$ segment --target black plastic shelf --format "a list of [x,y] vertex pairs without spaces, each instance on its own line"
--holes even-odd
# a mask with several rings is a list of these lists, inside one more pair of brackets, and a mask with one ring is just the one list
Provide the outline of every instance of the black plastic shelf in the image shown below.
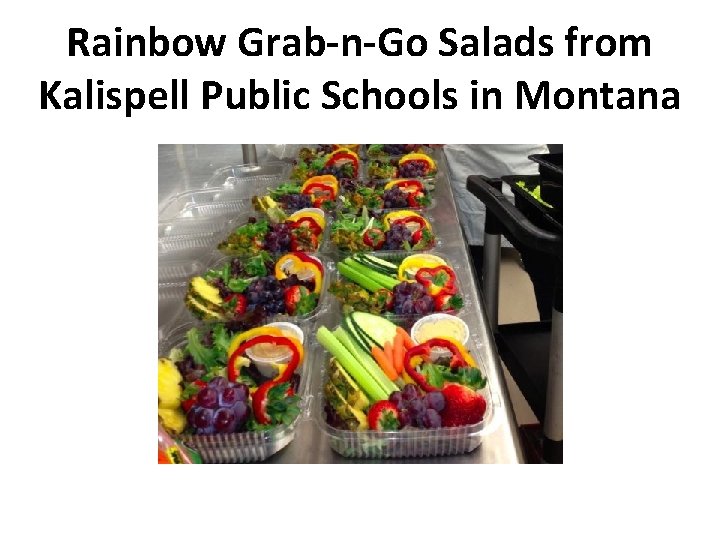
[[540,322],[521,323],[500,325],[495,336],[497,346],[500,356],[538,420],[541,424],[544,418],[547,386],[549,358],[551,321]]

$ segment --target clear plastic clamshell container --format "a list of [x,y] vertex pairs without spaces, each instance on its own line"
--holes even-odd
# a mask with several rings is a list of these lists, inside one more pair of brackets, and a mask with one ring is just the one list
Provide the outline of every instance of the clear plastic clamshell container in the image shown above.
[[[263,461],[290,444],[294,438],[296,429],[299,423],[310,414],[312,398],[309,391],[310,387],[311,372],[307,350],[307,336],[304,344],[305,352],[305,359],[299,369],[300,379],[297,395],[301,398],[299,405],[301,412],[291,424],[278,426],[266,431],[225,434],[203,435],[182,434],[180,437],[184,443],[198,451],[204,463],[243,463]],[[184,348],[187,343],[186,334],[195,324],[184,324],[176,328],[163,340],[158,345],[158,357],[167,356],[172,348]],[[208,328],[208,324],[198,328]],[[306,337],[308,332],[303,329]]]
[[158,267],[158,329],[159,339],[163,339],[185,311],[184,300],[187,289],[188,280],[191,276],[203,271],[205,265],[201,260],[165,257],[160,257]]
[[[384,211],[402,210],[425,211],[433,209],[437,200],[433,197],[434,185],[424,179],[397,179],[393,180],[382,180],[368,181],[366,187],[383,188],[389,182],[400,180],[417,180],[422,184],[426,195],[430,200],[426,206],[419,206],[415,207],[409,206],[390,208],[383,208]],[[338,196],[336,213],[352,213],[354,212],[359,214],[362,210],[362,205],[358,207],[351,200],[352,197],[356,190],[354,189],[341,188],[340,192]]]
[[[233,165],[221,168],[215,171],[211,179],[204,184],[204,188],[223,187],[231,187],[250,191],[285,181],[289,177],[290,164],[282,161],[276,161],[255,165]],[[250,193],[250,197],[259,193]]]
[[[405,178],[399,175],[398,166],[398,160],[403,156],[394,156],[392,157],[376,158],[365,161],[363,167],[363,176],[368,182],[389,181],[395,179]],[[425,180],[432,189],[432,187],[438,174],[437,169],[431,175],[407,177],[410,178]],[[435,162],[437,168],[437,163],[434,157],[427,154]],[[382,166],[382,169],[378,169],[378,166]]]
[[[374,144],[363,145],[364,155],[369,159],[380,159],[392,157],[401,157],[406,154],[413,153],[423,153],[434,158],[435,154],[435,150],[428,145],[425,144],[413,145],[406,144],[402,145],[382,145],[386,147],[381,150],[373,148]],[[394,146],[397,148],[392,148]]]
[[[333,223],[337,222],[343,216],[353,215],[346,213],[328,217],[323,240],[321,251],[330,255],[343,257],[355,253],[369,253],[371,250],[350,250],[341,248],[335,244],[332,238]],[[390,209],[386,210],[377,210],[372,212],[378,216],[378,219],[383,220],[385,215],[392,212],[399,212],[411,211],[423,217],[429,224],[432,230],[435,219],[422,210],[418,209]],[[412,249],[401,251],[405,253],[422,253],[442,247],[442,240],[435,234],[435,241],[433,245],[423,249]],[[396,250],[381,250],[376,252],[389,251],[398,251]]]
[[[316,307],[310,312],[304,315],[291,316],[286,313],[281,313],[268,315],[266,322],[291,322],[295,324],[306,323],[310,323],[320,317],[327,307],[326,296],[327,298],[327,289],[331,272],[329,268],[328,261],[323,257],[316,254],[308,254],[320,262],[323,268],[323,277],[318,296],[318,301]],[[207,271],[211,269],[219,269],[225,264],[237,258],[243,261],[248,260],[242,257],[226,256],[216,254],[208,259],[207,265],[202,268],[202,270],[191,275],[185,280],[184,292],[188,293],[189,281],[194,275],[202,275]],[[272,256],[273,263],[284,255]],[[218,319],[219,323],[226,319]]]
[[[441,251],[435,250],[430,251],[416,252],[413,253],[405,251],[385,251],[363,252],[365,254],[391,262],[400,266],[402,262],[407,258],[414,255],[423,256],[421,255],[436,256],[442,258],[454,270],[459,267],[460,263],[458,258]],[[432,312],[424,314],[412,314],[402,315],[391,312],[384,312],[379,314],[396,324],[402,326],[408,331],[412,324],[421,318],[431,313],[440,313],[434,310]],[[444,311],[446,313],[457,316],[462,317],[465,307],[468,298],[463,293],[463,287],[459,280],[456,280],[457,290],[456,295],[463,299],[463,307],[456,310]],[[355,283],[340,274],[336,264],[331,265],[332,275],[332,282],[339,281],[342,283]],[[334,299],[342,306],[342,302],[330,292],[327,297]]]
[[[327,366],[331,356],[318,344],[316,355],[323,361],[318,380],[314,384],[314,392],[313,415],[320,428],[327,435],[331,449],[345,458],[368,459],[422,458],[456,455],[471,452],[481,445],[485,437],[496,429],[496,411],[500,405],[498,391],[487,385],[481,392],[487,403],[486,411],[482,421],[471,425],[456,427],[429,429],[407,428],[397,431],[353,431],[337,429],[326,422],[323,388],[327,380]],[[488,373],[485,364],[476,352],[479,348],[479,341],[477,335],[472,335],[467,347],[484,376]]]
[[237,190],[231,187],[215,187],[188,191],[177,194],[171,197],[159,211],[158,220],[160,224],[177,220],[190,219],[195,220],[199,218],[225,216],[236,214],[251,207],[251,202],[247,197],[243,190]]
[[[252,204],[250,209],[243,212],[234,219],[230,221],[218,237],[215,247],[224,254],[230,256],[236,256],[242,258],[250,257],[258,253],[246,253],[234,250],[230,248],[220,248],[220,244],[227,240],[232,233],[237,229],[247,224],[250,218],[252,218],[258,221],[263,220],[270,222],[266,215],[253,209]],[[321,250],[327,236],[326,232],[328,231],[327,225],[331,217],[326,211],[325,216],[326,226],[323,231],[322,236],[319,240],[317,249],[313,251],[305,251],[309,254],[314,254]],[[280,255],[284,253],[270,253],[273,255]]]

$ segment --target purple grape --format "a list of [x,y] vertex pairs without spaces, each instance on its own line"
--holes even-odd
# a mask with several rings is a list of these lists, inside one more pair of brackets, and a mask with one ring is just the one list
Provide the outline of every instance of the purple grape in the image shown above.
[[306,208],[312,207],[312,201],[310,195],[298,194],[286,194],[279,197],[279,201],[287,211],[292,212]]
[[216,388],[221,390],[229,385],[229,381],[226,378],[218,376],[218,377],[213,378],[208,384],[209,388],[210,387]]
[[400,410],[398,417],[400,424],[401,428],[407,426],[412,425],[412,418],[408,410]]
[[402,395],[403,394],[399,391],[395,391],[390,394],[390,395],[388,399],[393,403],[400,409],[404,409],[403,404],[404,406]]
[[415,420],[422,415],[426,410],[426,406],[424,402],[420,398],[416,398],[409,401],[407,409],[414,418]]
[[407,384],[403,389],[401,393],[402,397],[405,401],[409,401],[417,398],[419,394],[417,386],[413,384]]
[[238,401],[247,402],[249,395],[249,388],[246,384],[240,383],[233,383],[236,390],[236,396]]
[[214,388],[209,386],[200,390],[197,395],[197,404],[201,407],[208,409],[212,409],[217,407],[218,401],[218,391]]
[[433,312],[434,308],[434,302],[432,298],[428,295],[422,297],[415,301],[415,313],[422,315],[425,315]]
[[214,427],[217,433],[233,433],[237,425],[237,420],[232,409],[226,408],[221,408],[216,411],[214,419]]
[[207,428],[212,424],[214,415],[212,410],[203,408],[196,404],[191,410],[195,410],[195,413],[193,417],[193,426],[200,429]]
[[445,407],[445,398],[443,394],[439,391],[435,391],[427,394],[424,399],[428,408],[434,410],[438,412],[442,412]]
[[[229,387],[222,390],[219,399],[219,403],[221,407],[232,407],[235,403],[239,401],[239,393],[237,389],[233,387]],[[203,405],[204,406],[210,406],[208,405]]]
[[440,416],[439,412],[433,409],[426,409],[420,419],[422,423],[422,427],[434,429],[435,428],[440,428],[442,424],[441,416]]
[[244,425],[249,415],[249,409],[247,404],[243,402],[236,402],[233,406],[232,410],[235,415],[236,420],[238,425]]

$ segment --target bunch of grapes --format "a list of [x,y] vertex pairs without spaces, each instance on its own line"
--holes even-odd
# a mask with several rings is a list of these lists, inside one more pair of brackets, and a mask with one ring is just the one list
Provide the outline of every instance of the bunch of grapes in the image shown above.
[[183,360],[179,361],[176,365],[182,376],[184,381],[190,383],[199,379],[206,373],[205,367],[201,364],[196,363],[191,355],[187,355]]
[[394,222],[391,225],[386,235],[385,249],[392,250],[402,250],[404,242],[410,242],[412,237],[412,233],[408,227],[401,223]]
[[440,414],[445,407],[445,397],[441,392],[437,391],[431,392],[423,395],[417,385],[409,384],[404,387],[402,391],[396,391],[390,394],[389,400],[397,406],[400,412],[399,417],[401,427],[411,426],[423,429],[441,428],[442,422]]
[[241,431],[245,426],[249,416],[249,390],[247,385],[228,381],[222,377],[215,377],[197,394],[196,402],[188,412],[187,419],[189,424],[197,434],[206,435],[218,433],[232,433]]
[[268,251],[273,252],[281,252],[290,250],[291,238],[291,229],[289,225],[285,223],[281,223],[279,224],[273,224],[265,237],[265,245]]
[[399,187],[395,186],[388,190],[383,193],[384,208],[403,208],[408,207],[408,194],[400,189]]
[[405,178],[410,178],[421,177],[426,174],[426,165],[418,161],[413,161],[411,160],[400,165],[398,169],[398,177]]
[[422,284],[414,282],[403,281],[394,287],[393,291],[394,305],[394,312],[398,315],[425,315],[434,312],[434,301]]
[[279,197],[279,201],[287,211],[292,212],[306,208],[312,207],[312,201],[310,195],[302,194],[286,194]]
[[270,314],[285,313],[284,290],[283,284],[273,276],[266,276],[255,280],[249,285],[245,292],[248,303],[248,311],[262,305],[266,313]]

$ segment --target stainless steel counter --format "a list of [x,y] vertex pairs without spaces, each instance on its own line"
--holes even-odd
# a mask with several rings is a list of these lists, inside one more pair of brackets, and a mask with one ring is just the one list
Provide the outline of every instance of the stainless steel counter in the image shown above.
[[[477,281],[459,223],[456,206],[449,183],[445,158],[441,155],[438,160],[439,171],[435,193],[436,205],[428,212],[433,220],[433,228],[441,242],[442,250],[453,254],[466,264],[456,269],[458,280],[462,283],[467,302],[463,317],[471,329],[479,335],[481,343],[479,354],[485,361],[489,383],[497,395],[495,415],[495,430],[484,438],[480,447],[471,453],[434,459],[373,460],[369,463],[518,463],[524,461],[515,421],[499,359],[479,296]],[[159,202],[163,201],[172,193],[202,186],[214,169],[238,162],[241,155],[240,145],[205,146],[185,145],[180,146],[160,145],[159,150]],[[312,417],[306,417],[299,424],[294,442],[269,459],[265,463],[358,463],[364,461],[345,459],[332,451],[323,433]],[[339,313],[327,312],[323,323],[331,327],[339,321]],[[313,387],[318,380],[319,362],[314,362]]]

